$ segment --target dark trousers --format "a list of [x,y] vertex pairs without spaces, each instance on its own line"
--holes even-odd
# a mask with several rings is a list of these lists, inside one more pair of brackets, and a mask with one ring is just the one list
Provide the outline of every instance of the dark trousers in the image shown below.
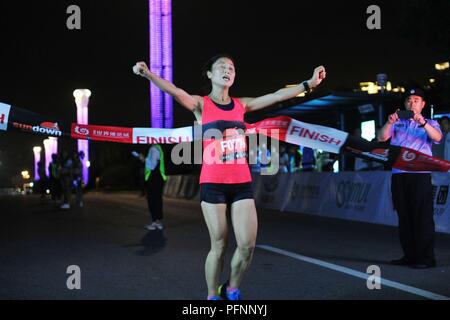
[[52,176],[49,180],[51,195],[51,199],[54,200],[60,200],[62,191],[61,188],[61,182],[59,178],[52,178]]
[[76,201],[77,205],[82,205],[83,203],[83,182],[82,177],[76,177],[74,183],[75,190],[76,196]]
[[146,194],[148,205],[149,210],[152,218],[152,221],[161,220],[163,219],[163,193],[164,181],[157,167],[157,169],[152,172],[149,179],[146,182]]
[[413,262],[420,263],[428,263],[435,260],[434,251],[434,240],[435,226],[433,216],[433,204],[431,174],[393,174],[391,187],[393,203],[399,218],[399,233],[401,245],[403,249],[405,258]]
[[72,177],[69,175],[63,175],[61,178],[61,185],[63,196],[63,203],[66,204],[70,204],[71,191],[71,187]]

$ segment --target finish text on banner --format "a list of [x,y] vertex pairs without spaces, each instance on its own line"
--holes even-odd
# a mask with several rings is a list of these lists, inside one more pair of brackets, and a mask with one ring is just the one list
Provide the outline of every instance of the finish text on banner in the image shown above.
[[348,133],[332,128],[316,125],[305,123],[292,119],[286,134],[286,142],[298,145],[305,146],[315,149],[321,150],[338,154],[341,150],[341,148],[345,143],[347,139]]
[[186,142],[193,142],[193,136],[192,127],[185,127],[183,128],[171,129],[149,128],[133,128],[133,144],[176,144]]

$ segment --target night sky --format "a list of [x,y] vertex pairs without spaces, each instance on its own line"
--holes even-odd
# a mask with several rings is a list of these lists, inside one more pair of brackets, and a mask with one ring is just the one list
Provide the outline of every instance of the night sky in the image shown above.
[[[449,53],[448,43],[449,25],[449,1],[327,1],[173,0],[173,29],[174,83],[192,94],[202,94],[201,67],[208,57],[224,51],[235,57],[237,64],[237,80],[231,92],[233,96],[256,96],[274,91],[288,84],[297,83],[310,78],[315,66],[322,64],[327,68],[327,79],[321,90],[355,89],[360,81],[375,81],[377,73],[384,72],[395,85],[412,81],[423,82],[433,73],[435,62],[448,61]],[[94,124],[124,126],[150,126],[149,84],[132,74],[131,67],[139,60],[148,60],[148,0],[118,1],[101,1],[59,0],[24,3],[16,1],[2,0],[0,4],[0,101],[60,119],[75,121],[76,112],[72,91],[77,88],[90,88],[93,93],[90,103],[90,122]],[[44,138],[17,133],[0,132],[0,177],[6,171],[17,171],[32,164],[32,147]],[[371,31],[366,28],[366,8],[371,4],[378,4],[382,11],[382,30]],[[66,8],[73,3],[81,7],[83,28],[79,31],[68,30]],[[194,119],[193,114],[175,105],[174,126],[190,125]]]

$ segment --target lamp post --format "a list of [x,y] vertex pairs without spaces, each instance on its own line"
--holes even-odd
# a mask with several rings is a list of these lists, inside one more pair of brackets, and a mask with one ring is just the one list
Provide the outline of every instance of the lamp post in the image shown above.
[[[87,125],[88,123],[88,109],[89,99],[92,93],[89,89],[78,89],[73,92],[77,109],[77,123]],[[78,140],[78,151],[84,151],[84,159],[81,160],[83,165],[83,171],[82,173],[84,184],[87,185],[89,180],[88,169],[87,162],[89,162],[89,144],[87,140]]]
[[385,74],[378,74],[377,77],[377,82],[381,89],[380,92],[379,98],[378,115],[378,126],[382,127],[385,120],[385,114],[383,101],[388,82],[388,76]]

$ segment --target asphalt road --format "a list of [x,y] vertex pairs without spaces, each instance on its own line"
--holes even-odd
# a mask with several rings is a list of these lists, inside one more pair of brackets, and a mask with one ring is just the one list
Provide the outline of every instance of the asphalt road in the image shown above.
[[[131,193],[90,193],[85,198],[85,207],[61,212],[56,205],[35,196],[18,196],[0,197],[0,299],[121,299],[154,300],[205,300],[206,286],[204,278],[204,261],[209,248],[209,238],[198,202],[172,199],[165,199],[165,219],[166,227],[164,231],[146,231],[143,226],[149,222],[145,199]],[[254,259],[241,288],[243,299],[250,300],[356,299],[442,299],[450,296],[450,235],[438,234],[436,241],[437,269],[420,270],[388,265],[387,261],[402,256],[396,228],[306,215],[259,210],[259,233]],[[369,290],[367,268],[373,265],[380,267],[382,280],[380,289]],[[67,273],[67,268],[74,265],[80,268],[80,289],[68,290],[67,283],[72,274]],[[226,261],[225,279],[229,269],[228,265],[235,246],[234,237],[231,236]]]

